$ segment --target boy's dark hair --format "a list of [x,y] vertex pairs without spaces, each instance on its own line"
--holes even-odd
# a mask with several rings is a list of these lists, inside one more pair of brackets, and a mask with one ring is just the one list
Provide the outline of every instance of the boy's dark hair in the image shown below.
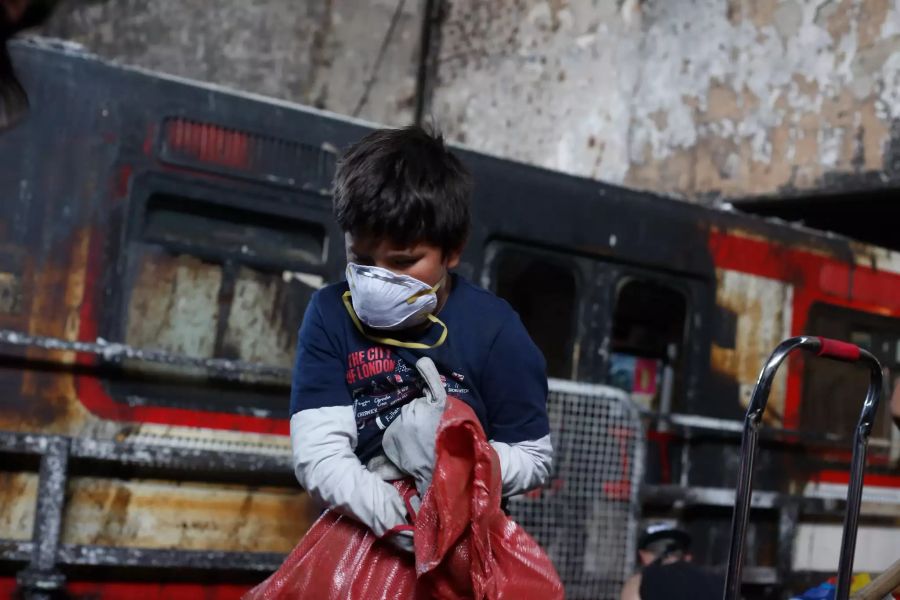
[[336,220],[343,230],[353,235],[387,237],[396,243],[404,245],[422,241],[438,246],[445,252],[461,249],[468,236],[470,216],[471,177],[461,161],[446,148],[441,134],[433,134],[418,126],[409,126],[398,129],[383,129],[372,132],[348,149],[338,162],[335,179],[334,210]]

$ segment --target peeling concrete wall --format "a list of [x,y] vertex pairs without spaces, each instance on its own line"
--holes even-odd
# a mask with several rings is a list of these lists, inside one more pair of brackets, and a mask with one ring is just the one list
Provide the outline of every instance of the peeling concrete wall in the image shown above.
[[572,173],[690,197],[761,194],[792,188],[810,188],[840,179],[900,178],[900,0],[529,0],[489,3],[478,0],[453,0],[444,26],[433,112],[452,137],[475,148]]
[[[75,41],[103,57],[125,63],[311,105],[383,123],[407,124],[413,117],[423,4],[416,0],[372,0],[360,3],[354,0],[156,0],[152,2],[128,0],[83,2],[68,0],[39,33]],[[371,79],[372,84],[367,95],[366,86]]]
[[[830,185],[900,181],[900,0],[445,0],[429,113],[451,138],[479,150],[567,172],[692,198],[765,194]],[[424,0],[260,0],[75,2],[70,0],[42,33],[76,40],[106,58],[310,104],[388,124],[403,124],[412,120]],[[374,70],[376,76],[367,96],[364,90]]]

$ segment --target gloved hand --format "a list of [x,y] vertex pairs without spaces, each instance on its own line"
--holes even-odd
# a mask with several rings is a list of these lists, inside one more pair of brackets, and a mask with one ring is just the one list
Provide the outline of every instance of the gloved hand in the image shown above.
[[417,514],[421,505],[421,498],[411,490],[404,498],[409,524],[399,525],[389,530],[384,534],[383,539],[385,539],[394,546],[406,552],[414,553],[414,525]]
[[414,535],[412,529],[405,529],[403,530],[389,530],[385,535],[385,537],[390,544],[406,552],[414,553]]
[[[393,481],[402,479],[407,476],[383,454],[378,454],[367,462],[366,469],[386,481]],[[407,524],[396,526],[386,532],[383,537],[392,545],[406,552],[414,553],[413,529]],[[414,520],[414,511],[417,511],[418,503],[418,495],[411,498],[404,498],[407,509],[407,513],[410,520]],[[416,506],[415,510],[411,506]]]
[[431,359],[424,357],[417,361],[416,366],[425,383],[424,396],[415,399],[403,406],[400,413],[385,431],[382,444],[386,456],[402,471],[412,476],[415,480],[418,493],[423,496],[431,481],[435,458],[435,444],[436,432],[446,405],[447,395],[439,374]]
[[302,410],[291,416],[291,434],[295,474],[300,484],[319,504],[335,509],[360,521],[380,537],[394,526],[408,524],[407,508],[401,495],[395,487],[383,480],[380,474],[369,471],[353,451],[357,442],[356,420],[352,406],[334,406]]
[[388,457],[383,454],[377,454],[366,463],[366,469],[375,474],[384,481],[395,481],[406,478],[406,474],[397,467]]

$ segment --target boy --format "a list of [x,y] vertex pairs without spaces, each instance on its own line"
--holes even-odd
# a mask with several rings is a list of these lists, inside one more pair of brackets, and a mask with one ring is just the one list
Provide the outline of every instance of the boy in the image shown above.
[[[339,162],[335,178],[334,207],[337,222],[345,233],[348,281],[323,288],[312,296],[300,329],[291,400],[291,433],[296,477],[309,494],[325,505],[357,518],[381,538],[408,521],[405,503],[391,483],[381,444],[388,426],[397,440],[430,437],[430,456],[424,458],[427,470],[433,466],[435,419],[413,410],[435,377],[429,375],[427,366],[435,365],[447,393],[466,402],[476,413],[500,459],[504,496],[521,493],[548,481],[552,455],[546,409],[547,384],[544,359],[511,306],[449,271],[458,265],[469,230],[470,176],[460,161],[446,149],[441,138],[416,127],[375,131],[350,148]],[[392,535],[388,538],[401,548],[412,549],[411,539]]]

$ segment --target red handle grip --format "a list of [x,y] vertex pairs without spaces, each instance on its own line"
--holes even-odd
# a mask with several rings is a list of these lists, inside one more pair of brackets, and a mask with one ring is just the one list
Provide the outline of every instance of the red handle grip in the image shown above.
[[852,362],[858,361],[860,354],[860,348],[855,344],[827,338],[819,337],[818,339],[821,345],[817,355],[834,359]]

